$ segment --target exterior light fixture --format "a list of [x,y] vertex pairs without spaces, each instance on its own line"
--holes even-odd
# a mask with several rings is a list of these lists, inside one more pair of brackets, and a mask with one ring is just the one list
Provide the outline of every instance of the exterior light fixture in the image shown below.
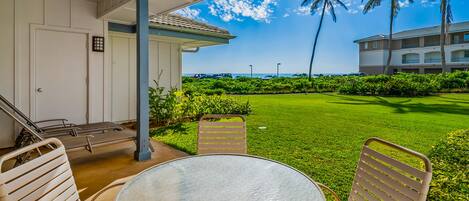
[[104,37],[100,36],[93,36],[92,39],[92,50],[95,52],[104,52]]

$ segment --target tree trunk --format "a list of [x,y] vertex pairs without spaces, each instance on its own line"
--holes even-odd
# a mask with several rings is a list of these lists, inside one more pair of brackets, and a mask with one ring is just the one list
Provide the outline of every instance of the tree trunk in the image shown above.
[[394,18],[395,2],[397,0],[391,0],[391,6],[389,30],[388,48],[388,55],[386,65],[383,71],[384,74],[388,74],[392,57],[392,47],[393,29]]
[[308,77],[311,82],[312,74],[312,67],[315,55],[315,54],[317,43],[322,26],[324,15],[327,3],[325,1],[324,3],[321,14],[320,21],[316,34],[313,46],[312,54],[311,56],[309,68],[309,75]]
[[446,42],[446,28],[447,20],[446,22],[447,8],[447,1],[445,0],[441,0],[441,23],[440,42],[440,46],[441,60],[442,68],[443,72],[448,72],[446,64],[445,46]]

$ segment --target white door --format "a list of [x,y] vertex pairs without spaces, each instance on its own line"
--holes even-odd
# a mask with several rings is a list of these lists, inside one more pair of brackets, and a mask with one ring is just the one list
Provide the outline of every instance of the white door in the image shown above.
[[66,118],[72,123],[80,124],[87,123],[87,102],[88,98],[87,85],[87,66],[88,61],[87,38],[87,34],[55,31],[43,30],[37,30],[35,37],[35,87],[34,91],[35,97],[35,114],[36,120],[41,120],[59,118]]

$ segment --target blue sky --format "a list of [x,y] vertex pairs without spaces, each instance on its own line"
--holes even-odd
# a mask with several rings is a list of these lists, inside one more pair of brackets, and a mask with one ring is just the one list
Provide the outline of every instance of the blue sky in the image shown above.
[[[203,48],[197,53],[185,53],[183,57],[183,73],[216,73],[220,72],[239,73],[249,73],[249,65],[253,64],[255,73],[273,73],[277,62],[281,62],[281,73],[307,73],[314,35],[319,21],[319,15],[310,16],[307,9],[299,7],[301,0],[205,0],[178,13],[228,30],[238,38],[232,40],[230,44]],[[388,30],[389,0],[385,0],[381,6],[366,15],[361,14],[361,0],[343,0],[349,7],[348,12],[341,8],[335,9],[339,20],[335,24],[329,15],[325,18],[317,49],[316,58],[313,67],[313,73],[345,73],[358,71],[358,46],[352,42],[360,38],[376,34],[386,34]],[[435,25],[439,24],[439,5],[429,0],[415,0],[414,4],[409,5],[408,0],[401,0],[402,8],[395,21],[395,31],[400,31],[415,28]],[[469,0],[452,0],[453,12],[455,22],[469,21]]]

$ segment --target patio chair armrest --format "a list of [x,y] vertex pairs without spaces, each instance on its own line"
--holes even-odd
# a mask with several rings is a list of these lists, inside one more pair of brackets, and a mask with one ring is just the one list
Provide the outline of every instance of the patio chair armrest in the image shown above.
[[44,129],[43,130],[45,131],[45,135],[50,136],[56,136],[61,133],[66,132],[71,132],[69,133],[73,136],[75,136],[79,133],[77,131],[81,129],[76,127],[71,126],[73,127],[55,127]]
[[327,186],[321,183],[317,182],[316,183],[323,191],[327,191],[327,192],[331,193],[334,198],[335,201],[340,201],[340,199],[336,192],[335,192]]
[[66,124],[64,123],[68,121],[67,119],[47,119],[49,120],[44,120],[33,122],[36,124],[46,123],[51,122],[56,122],[54,121],[62,122],[62,124]]
[[[76,126],[76,124],[70,123],[66,123],[64,124],[59,124],[51,125],[43,127],[41,127],[41,129],[46,131],[50,129],[65,128],[72,128]],[[79,129],[81,128],[76,128]]]

